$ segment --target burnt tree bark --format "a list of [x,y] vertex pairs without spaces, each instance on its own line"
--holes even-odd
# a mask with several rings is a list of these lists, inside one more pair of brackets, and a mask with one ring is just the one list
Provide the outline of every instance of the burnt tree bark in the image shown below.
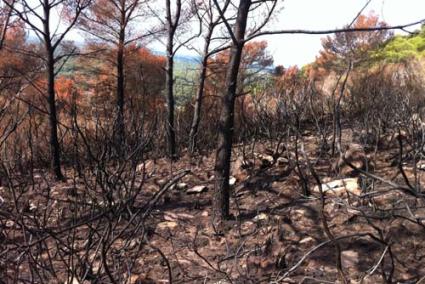
[[167,31],[167,38],[166,51],[167,55],[166,74],[166,91],[167,111],[167,115],[166,126],[168,154],[170,158],[174,160],[177,159],[177,147],[176,142],[175,123],[174,112],[175,108],[174,89],[174,80],[173,76],[174,70],[174,39],[177,28],[180,18],[182,5],[181,0],[176,0],[176,9],[175,14],[173,20],[171,4],[170,0],[166,0],[166,9]]
[[204,45],[202,62],[201,71],[199,78],[199,85],[197,91],[194,108],[194,112],[189,135],[189,152],[193,154],[197,147],[197,139],[200,121],[201,119],[201,112],[204,93],[205,84],[207,73],[207,69],[209,54],[209,48],[211,41],[211,39],[215,25],[209,25]]
[[237,81],[245,39],[245,35],[248,16],[252,2],[249,0],[240,0],[238,8],[236,22],[232,31],[228,31],[232,33],[232,44],[230,52],[230,59],[226,74],[226,90],[222,98],[222,112],[219,119],[218,138],[218,143],[216,152],[215,171],[215,189],[213,201],[213,224],[229,218],[229,200],[230,194],[229,179],[232,142],[234,130],[234,110],[237,86]]
[[79,28],[91,37],[113,46],[114,52],[110,60],[116,73],[115,82],[115,95],[114,108],[115,114],[113,132],[111,136],[118,156],[124,155],[123,148],[126,140],[125,113],[127,101],[126,93],[126,76],[125,72],[127,51],[131,51],[126,48],[129,44],[154,34],[156,31],[152,28],[145,30],[141,30],[139,19],[146,17],[143,13],[144,7],[148,1],[130,0],[118,0],[96,1],[90,0],[94,3],[82,14],[82,19],[79,23]]
[[[47,95],[47,101],[50,138],[49,136],[51,168],[57,179],[64,179],[61,169],[61,149],[58,136],[58,122],[56,105],[55,80],[58,70],[55,70],[57,63],[62,59],[72,54],[59,54],[58,49],[65,37],[75,25],[82,11],[88,7],[90,0],[76,0],[70,1],[60,0],[56,1],[48,0],[42,0],[37,3],[24,0],[19,2],[20,5],[14,5],[15,1],[10,2],[4,1],[5,5],[30,29],[34,31],[43,42],[44,48],[43,59],[45,63],[45,73],[47,80],[46,93],[43,92],[43,96]],[[68,12],[68,17],[67,24],[62,26],[64,28],[59,33],[58,28],[51,30],[51,12],[66,7],[72,7]]]
[[118,41],[118,46],[116,57],[117,82],[116,99],[116,104],[117,114],[114,134],[115,138],[116,148],[119,155],[123,154],[122,153],[122,149],[123,141],[125,141],[124,113],[125,93],[125,86],[124,63],[125,65],[124,58],[125,34],[125,18],[126,16],[124,2],[121,2],[122,6],[120,11],[121,13],[121,17],[119,34]]
[[57,129],[58,125],[57,116],[56,104],[55,91],[55,62],[54,53],[55,49],[52,45],[51,38],[49,23],[50,23],[50,12],[51,8],[50,4],[48,0],[44,0],[43,10],[44,16],[45,21],[43,23],[44,41],[44,45],[46,54],[47,90],[47,98],[49,110],[50,142],[51,162],[51,166],[54,173],[57,179],[63,179],[64,177],[61,170],[61,150],[58,138],[58,133]]
[[214,54],[228,47],[219,47],[211,51],[210,48],[215,28],[222,23],[221,19],[221,15],[223,15],[227,9],[231,1],[226,1],[224,6],[219,15],[215,15],[215,11],[214,2],[205,0],[198,3],[199,7],[197,10],[196,14],[199,20],[201,28],[204,24],[206,27],[206,32],[204,38],[204,46],[202,51],[201,70],[198,80],[199,83],[195,98],[194,111],[189,136],[189,153],[194,154],[197,149],[197,145],[199,132],[199,127],[201,120],[203,99],[204,99],[205,86],[207,74],[208,62],[209,58]]

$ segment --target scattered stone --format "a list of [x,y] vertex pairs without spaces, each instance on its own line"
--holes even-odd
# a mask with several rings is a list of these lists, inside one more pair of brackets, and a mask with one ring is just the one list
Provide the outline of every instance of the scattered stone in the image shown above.
[[29,204],[29,211],[32,212],[36,210],[38,208],[36,204],[35,206],[35,203],[31,202]]
[[12,220],[7,220],[5,224],[6,228],[13,228],[15,226],[15,222]]
[[166,212],[165,214],[164,212],[164,220],[168,221],[173,222],[177,220],[178,220],[178,215],[174,213],[170,212]]
[[283,157],[279,157],[277,160],[277,165],[280,166],[287,166],[285,165],[289,164],[289,160],[288,159]]
[[308,209],[302,208],[299,208],[291,210],[291,214],[292,214],[304,217],[305,216],[309,216],[309,214],[307,210]]
[[166,221],[175,222],[179,220],[189,219],[193,219],[194,217],[193,215],[184,213],[178,213],[178,214],[170,212],[165,212],[164,215],[164,220]]
[[166,221],[158,223],[157,228],[161,230],[168,229],[175,229],[178,225],[178,223],[174,221]]
[[199,186],[195,186],[191,188],[186,191],[187,194],[191,194],[202,193],[208,190],[208,187],[204,185],[197,185]]
[[261,166],[263,167],[267,167],[273,164],[274,160],[273,156],[269,155],[261,154],[257,154],[257,156],[261,161]]
[[193,215],[185,213],[178,213],[177,215],[179,219],[193,219],[194,217]]
[[253,221],[256,222],[263,221],[267,221],[269,219],[268,215],[264,213],[261,213],[259,214],[253,218]]
[[341,254],[341,260],[344,267],[347,268],[353,267],[357,265],[359,261],[359,256],[358,252],[352,250],[348,250],[346,251],[342,251]]
[[[347,179],[342,179],[331,181],[327,183],[322,184],[322,190],[324,194],[330,195],[341,196],[349,192],[352,194],[359,195],[361,194],[361,190],[358,184],[358,178],[345,178]],[[320,193],[320,190],[318,186],[313,187],[313,192]]]
[[2,196],[0,196],[0,206],[4,204],[4,200]]
[[207,212],[206,210],[202,212],[201,215],[203,217],[208,217],[209,215],[208,210]]
[[422,160],[420,161],[416,164],[417,169],[424,171],[425,171],[425,161]]
[[231,176],[229,178],[229,186],[234,186],[236,183],[237,179],[235,177]]
[[353,143],[353,144],[348,145],[344,154],[344,158],[340,157],[334,167],[342,176],[353,177],[359,176],[359,171],[354,169],[348,165],[348,163],[361,170],[370,170],[371,168],[368,162],[367,157],[362,145]]
[[176,189],[180,190],[184,190],[188,188],[188,185],[186,183],[182,182],[176,184]]
[[304,244],[312,242],[314,242],[314,239],[311,237],[307,237],[299,241],[300,244]]
[[160,179],[156,181],[157,185],[161,186],[161,187],[165,185],[167,182],[167,180],[165,179]]

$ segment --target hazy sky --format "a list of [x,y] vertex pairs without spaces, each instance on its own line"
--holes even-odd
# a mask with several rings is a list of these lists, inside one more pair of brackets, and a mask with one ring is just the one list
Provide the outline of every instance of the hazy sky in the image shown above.
[[[318,30],[340,28],[350,23],[361,9],[366,4],[367,0],[283,0],[283,9],[275,18],[273,24],[266,30],[297,29],[305,29]],[[269,51],[274,57],[275,61],[275,65],[281,64],[285,66],[294,65],[302,66],[313,61],[321,48],[321,39],[324,35],[275,35],[257,38],[269,41]],[[411,23],[425,18],[425,0],[372,0],[368,6],[364,13],[368,13],[373,10],[379,17],[390,25],[397,25]],[[148,46],[158,51],[165,51],[165,47],[161,44],[157,42]],[[74,40],[81,40],[81,36],[76,32],[72,32],[68,38]],[[179,51],[180,56],[194,53],[183,49]],[[420,27],[418,26],[409,30],[412,30]]]
[[[291,29],[300,28],[317,30],[340,27],[351,22],[356,15],[365,4],[367,0],[284,0],[284,9],[279,15],[274,28],[279,29]],[[303,65],[313,61],[321,48],[320,41],[321,36],[305,35],[273,35],[275,36],[262,37],[269,42],[269,49],[275,59],[275,64],[281,64],[285,66],[292,65]],[[404,24],[425,18],[425,0],[372,0],[365,12],[366,13],[372,10],[383,20],[392,25]]]

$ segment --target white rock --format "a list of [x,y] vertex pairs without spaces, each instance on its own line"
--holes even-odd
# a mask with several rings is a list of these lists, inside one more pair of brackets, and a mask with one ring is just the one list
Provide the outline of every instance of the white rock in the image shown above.
[[188,188],[188,185],[186,183],[182,182],[178,183],[177,182],[176,188],[180,190],[183,190]]
[[416,165],[417,169],[425,171],[425,161],[419,161]]
[[235,177],[231,176],[230,178],[229,176],[229,186],[234,186],[236,183],[237,179]]
[[[361,194],[361,190],[358,184],[358,179],[356,178],[346,178],[344,179],[334,180],[327,183],[322,184],[322,189],[325,194],[332,195],[340,196],[345,194],[349,192],[356,195],[360,195]],[[315,186],[312,191],[318,193],[320,192],[319,186]]]
[[263,213],[260,213],[260,214],[254,217],[253,220],[254,222],[263,221],[267,221],[269,217],[268,218],[267,214]]
[[199,186],[195,186],[187,190],[186,193],[189,194],[201,193],[207,191],[208,189],[208,187],[204,185],[197,185]]
[[177,215],[179,219],[193,219],[194,217],[193,215],[185,213],[178,213]]
[[271,155],[263,154],[257,154],[257,156],[261,161],[261,163],[265,166],[271,165],[274,161],[274,159]]
[[167,212],[164,214],[164,218],[166,221],[170,221],[173,222],[177,220],[178,220],[178,215],[171,212]]
[[15,226],[15,222],[11,220],[7,220],[9,221],[6,221],[5,226],[6,224],[6,228],[11,228]]
[[312,242],[315,240],[311,237],[307,237],[301,240],[300,241],[299,243],[302,244]]
[[167,182],[167,180],[165,179],[159,179],[158,181],[157,179],[157,184],[160,186],[164,186]]
[[38,208],[37,205],[34,204],[36,203],[30,202],[29,206],[29,210],[32,211],[36,210]]
[[173,221],[164,221],[166,222],[162,222],[158,223],[157,228],[160,229],[164,230],[165,229],[175,229],[178,225],[178,223]]

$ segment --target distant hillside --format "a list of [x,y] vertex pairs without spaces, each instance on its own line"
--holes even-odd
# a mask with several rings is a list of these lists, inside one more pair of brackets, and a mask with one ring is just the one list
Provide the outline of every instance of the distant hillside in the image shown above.
[[[196,64],[196,65],[200,63],[201,58],[200,56],[192,55],[176,55],[174,56],[175,62],[182,62],[190,64]],[[151,50],[152,53],[158,55],[162,56],[166,56],[166,52],[163,51]]]

